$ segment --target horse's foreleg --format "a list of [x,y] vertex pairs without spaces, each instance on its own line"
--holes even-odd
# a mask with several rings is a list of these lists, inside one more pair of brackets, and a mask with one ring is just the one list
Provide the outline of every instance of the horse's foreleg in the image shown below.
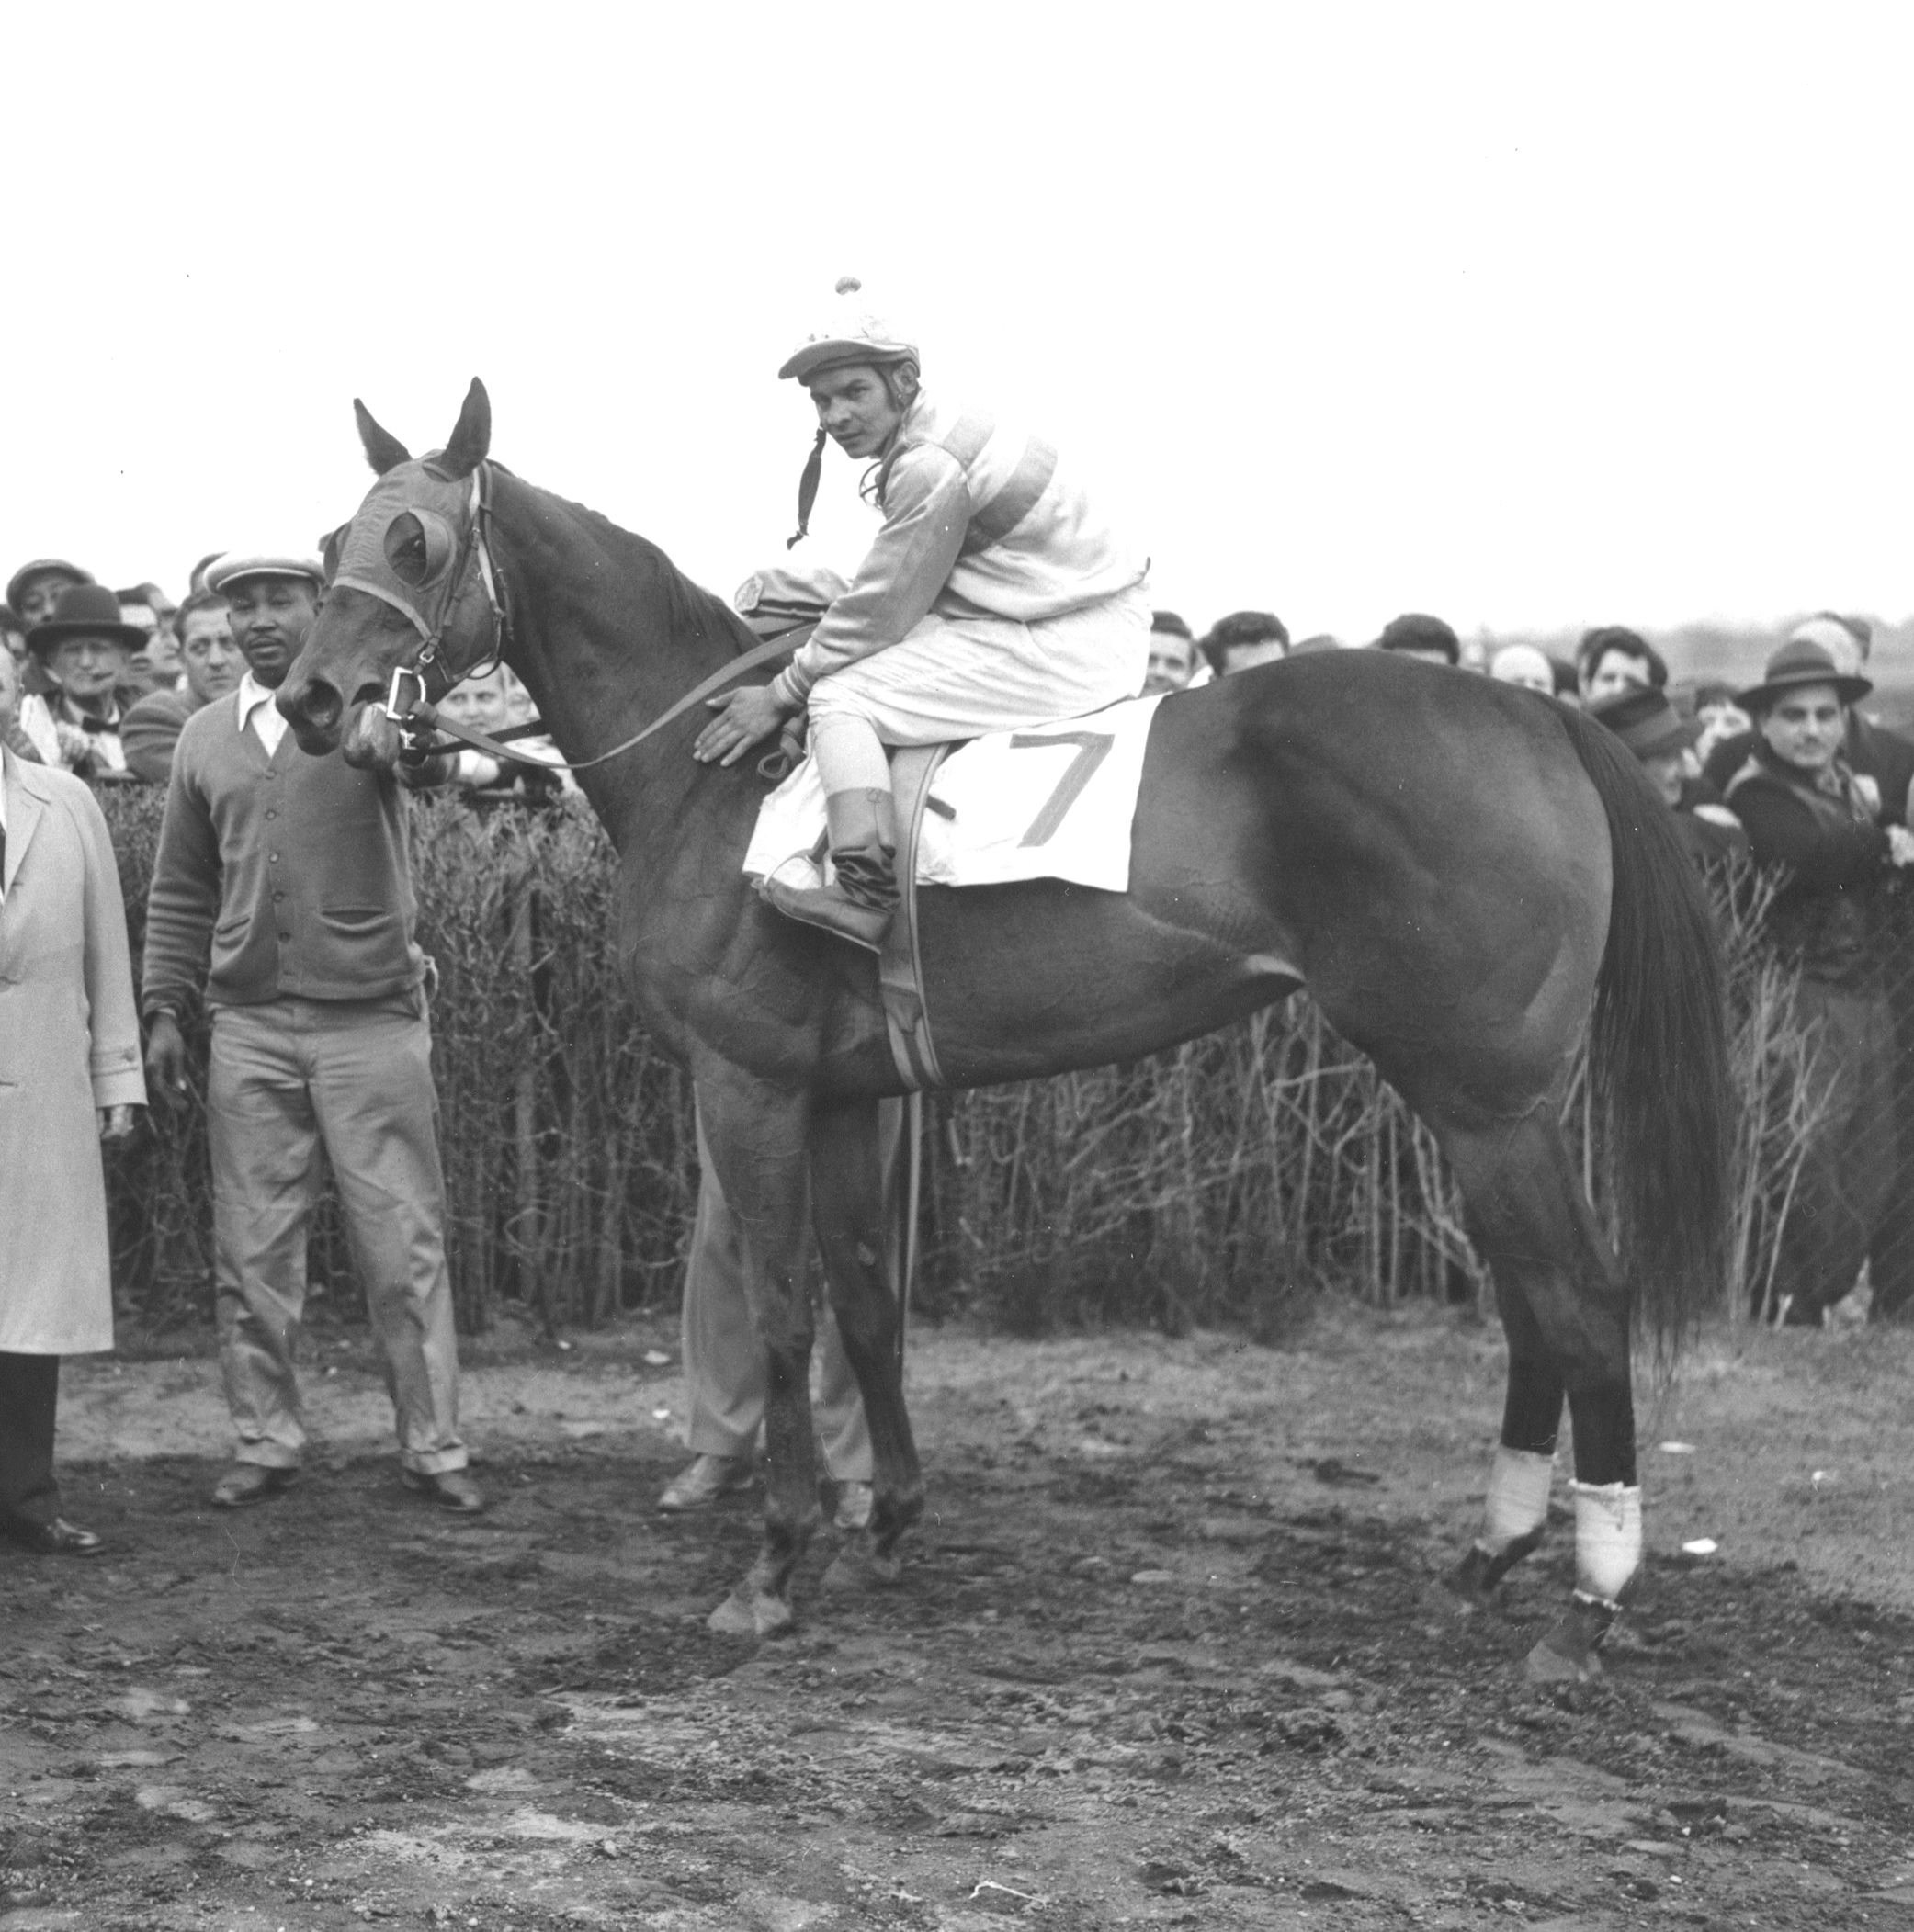
[[1529,1656],[1530,1674],[1543,1678],[1586,1678],[1599,1669],[1594,1655],[1640,1562],[1641,1501],[1636,1469],[1627,1292],[1585,1198],[1550,1106],[1544,1103],[1515,1126],[1501,1125],[1446,1135],[1483,1250],[1495,1276],[1512,1356],[1510,1393],[1484,1543],[1508,1536],[1497,1555],[1538,1532],[1546,1511],[1546,1487],[1537,1458],[1551,1442],[1564,1389],[1574,1425],[1577,1578],[1569,1607]]
[[814,1223],[832,1304],[846,1357],[858,1381],[872,1446],[874,1495],[870,1520],[834,1563],[825,1582],[834,1587],[893,1581],[899,1572],[898,1541],[923,1512],[922,1475],[903,1395],[898,1339],[900,1316],[894,1281],[899,1191],[893,1185],[900,1139],[900,1103],[862,1100],[818,1103],[812,1116],[811,1180]]
[[748,1573],[708,1621],[715,1631],[768,1636],[791,1624],[791,1577],[821,1520],[809,1383],[813,1327],[807,1248],[809,1096],[801,1090],[778,1089],[729,1067],[698,1068],[697,1080],[702,1137],[742,1232],[748,1299],[766,1369],[764,1423],[767,1465],[763,1543]]

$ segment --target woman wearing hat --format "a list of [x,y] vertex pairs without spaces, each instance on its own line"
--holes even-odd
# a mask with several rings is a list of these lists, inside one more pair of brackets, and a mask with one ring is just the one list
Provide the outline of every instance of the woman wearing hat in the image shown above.
[[19,726],[45,763],[85,776],[125,775],[127,763],[119,734],[121,714],[119,687],[133,654],[146,644],[146,633],[122,619],[118,599],[111,590],[86,582],[69,586],[61,593],[52,616],[27,632],[27,645],[53,688],[46,695],[28,695],[21,700]]
[[1784,868],[1770,916],[1770,932],[1782,952],[1801,968],[1796,1016],[1818,1034],[1814,1072],[1822,1119],[1806,1155],[1782,1242],[1776,1285],[1789,1323],[1813,1325],[1852,1288],[1881,1219],[1893,1173],[1896,1129],[1892,1107],[1893,1030],[1873,932],[1875,889],[1892,868],[1914,863],[1914,836],[1902,824],[1878,824],[1878,805],[1859,784],[1844,752],[1849,708],[1874,687],[1866,678],[1843,672],[1823,644],[1797,637],[1771,657],[1763,682],[1737,695],[1757,727],[1754,749],[1726,788],[1759,863]]
[[855,300],[861,285],[848,277],[837,286],[844,306],[781,367],[779,378],[804,383],[817,410],[818,435],[799,488],[799,537],[805,534],[827,438],[870,466],[864,489],[885,522],[855,581],[775,681],[711,703],[716,715],[694,748],[700,761],[732,763],[800,712],[809,710],[811,743],[826,797],[834,886],[809,892],[769,880],[763,891],[778,910],[876,950],[898,900],[893,864],[897,839],[885,746],[940,742],[1089,713],[1140,692],[1147,668],[1150,611],[1143,589],[1147,568],[1118,539],[1047,446],[980,413],[936,405],[920,387],[918,350]]

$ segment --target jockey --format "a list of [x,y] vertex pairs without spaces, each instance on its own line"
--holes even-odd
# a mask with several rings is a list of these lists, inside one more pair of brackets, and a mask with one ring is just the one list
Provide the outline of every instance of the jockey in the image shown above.
[[799,491],[799,537],[805,535],[827,436],[871,466],[863,489],[884,522],[856,577],[775,682],[710,701],[718,715],[698,736],[694,755],[730,765],[806,708],[827,811],[834,885],[807,891],[768,880],[761,889],[776,910],[876,951],[897,905],[895,816],[885,746],[937,743],[1078,717],[1139,694],[1147,668],[1151,615],[1145,589],[1147,567],[1122,544],[1048,446],[978,412],[939,406],[921,389],[918,351],[855,300],[861,284],[849,277],[838,284],[843,308],[778,370],[809,388],[821,426]]

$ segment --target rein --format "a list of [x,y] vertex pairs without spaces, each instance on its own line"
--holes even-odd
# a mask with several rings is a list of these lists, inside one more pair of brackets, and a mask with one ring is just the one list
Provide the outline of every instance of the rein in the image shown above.
[[[414,668],[395,668],[384,714],[408,734],[436,730],[486,754],[546,770],[582,771],[599,765],[635,748],[708,696],[745,672],[785,654],[790,647],[783,640],[793,631],[809,627],[808,620],[767,638],[699,683],[658,717],[619,744],[589,759],[575,762],[551,761],[514,750],[501,740],[444,718],[424,695],[424,681]],[[428,742],[412,745],[412,749],[428,756],[451,747]],[[410,679],[420,687],[418,696],[407,703],[402,696],[402,681]]]
[[[771,634],[697,684],[651,722],[622,742],[587,760],[569,762],[539,758],[512,748],[507,740],[533,734],[538,727],[515,727],[494,737],[444,718],[428,695],[430,678],[444,678],[439,700],[468,677],[493,670],[502,661],[512,627],[509,586],[492,557],[489,530],[492,514],[492,463],[482,460],[475,469],[468,520],[457,559],[430,624],[379,586],[356,577],[334,580],[369,593],[404,611],[425,640],[413,665],[394,668],[383,710],[406,739],[408,754],[418,761],[448,751],[456,741],[493,758],[548,771],[581,771],[600,765],[630,751],[740,676],[784,654],[789,648],[783,640],[815,623],[807,618]],[[445,632],[467,576],[476,567],[493,618],[491,650],[464,669],[454,671],[444,656]],[[779,754],[774,752],[759,763],[761,770]],[[447,741],[433,741],[433,731],[445,733]]]

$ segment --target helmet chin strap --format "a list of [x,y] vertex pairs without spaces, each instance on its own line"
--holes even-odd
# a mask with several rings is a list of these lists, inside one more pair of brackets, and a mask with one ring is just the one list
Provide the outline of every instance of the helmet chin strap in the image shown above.
[[787,540],[787,550],[809,537],[809,522],[820,487],[823,452],[828,434],[821,425],[817,432],[813,446],[801,473],[798,495],[798,528],[793,537]]

